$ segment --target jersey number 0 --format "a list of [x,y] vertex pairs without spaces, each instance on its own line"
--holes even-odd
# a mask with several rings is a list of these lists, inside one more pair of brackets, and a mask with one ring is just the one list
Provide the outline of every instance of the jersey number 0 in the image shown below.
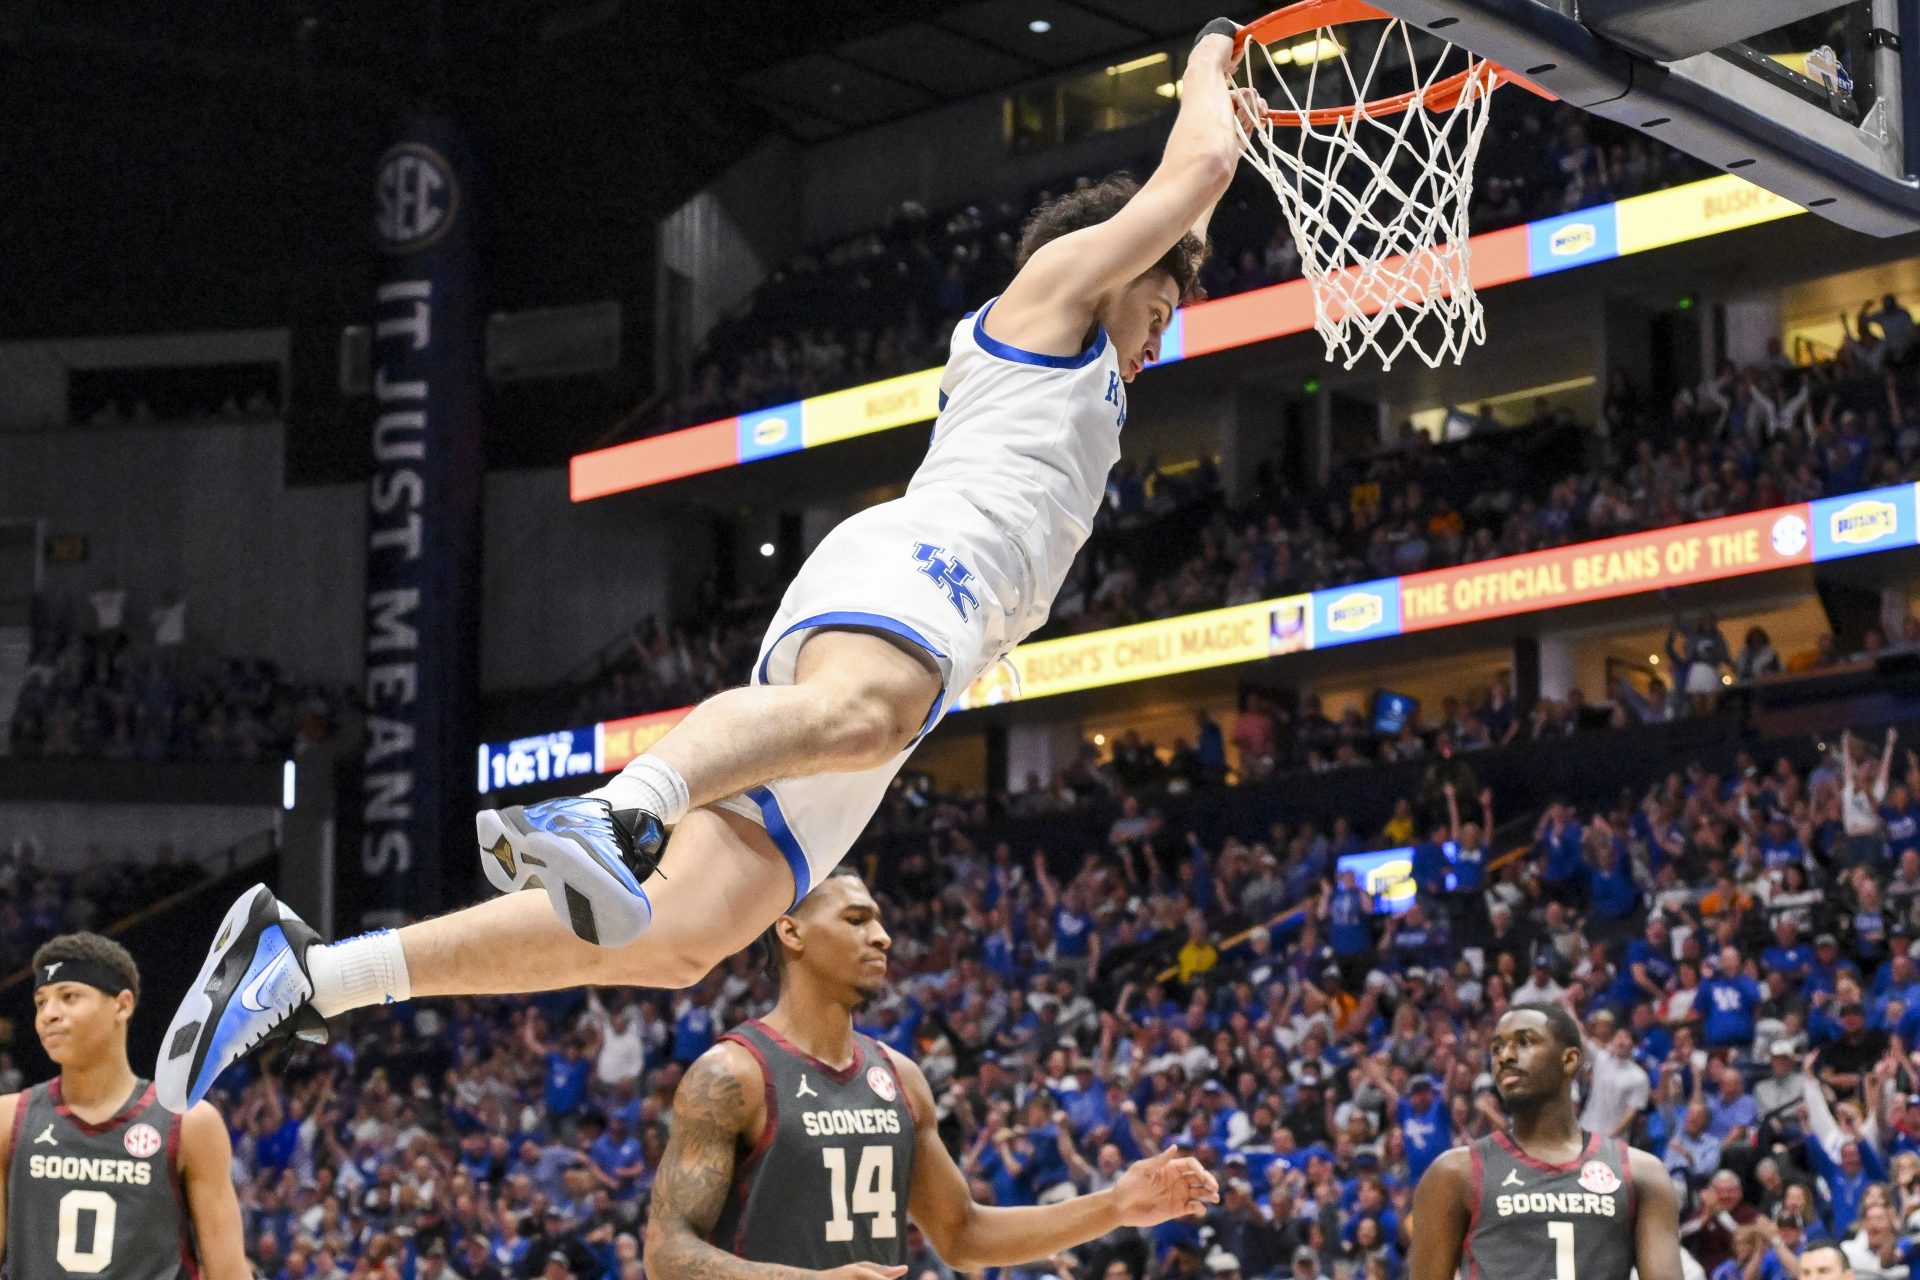
[[[112,1259],[118,1205],[107,1192],[91,1189],[75,1189],[63,1194],[58,1203],[56,1261],[69,1274],[96,1275],[106,1270]],[[85,1248],[80,1245],[81,1214],[89,1211],[94,1215]]]
[[822,1158],[829,1175],[832,1215],[825,1225],[825,1237],[828,1242],[848,1242],[854,1238],[855,1226],[851,1214],[871,1216],[870,1237],[874,1239],[891,1239],[897,1235],[897,1197],[893,1186],[894,1152],[890,1145],[874,1145],[861,1148],[849,1205],[848,1184],[848,1147],[828,1147],[822,1150]]

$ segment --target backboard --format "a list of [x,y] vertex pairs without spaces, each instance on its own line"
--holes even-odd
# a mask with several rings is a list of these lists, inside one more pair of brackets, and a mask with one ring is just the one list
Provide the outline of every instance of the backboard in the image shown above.
[[1920,0],[1859,0],[1839,7],[1826,0],[1373,0],[1377,7],[1514,71],[1571,105],[1629,126],[1848,227],[1884,237],[1920,228],[1920,129],[1913,117],[1920,104]]

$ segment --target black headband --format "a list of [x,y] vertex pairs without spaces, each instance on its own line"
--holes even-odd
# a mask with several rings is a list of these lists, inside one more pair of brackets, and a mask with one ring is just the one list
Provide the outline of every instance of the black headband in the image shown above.
[[81,958],[55,961],[35,966],[34,973],[35,992],[49,985],[66,982],[76,982],[93,986],[109,996],[131,989],[131,985],[124,976],[109,966],[93,960]]

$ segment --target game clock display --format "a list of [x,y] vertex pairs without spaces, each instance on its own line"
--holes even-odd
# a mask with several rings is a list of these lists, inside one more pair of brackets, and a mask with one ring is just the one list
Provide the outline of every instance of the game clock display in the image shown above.
[[478,750],[478,790],[483,793],[504,788],[525,786],[550,781],[595,775],[601,771],[596,729],[570,729],[494,744],[482,744]]

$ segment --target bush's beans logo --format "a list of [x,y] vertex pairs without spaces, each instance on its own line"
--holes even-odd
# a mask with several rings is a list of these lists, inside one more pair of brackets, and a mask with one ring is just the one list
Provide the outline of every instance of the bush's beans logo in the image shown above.
[[1621,1181],[1612,1168],[1598,1160],[1590,1160],[1582,1168],[1578,1181],[1585,1190],[1597,1194],[1611,1194],[1621,1188]]
[[1835,543],[1859,545],[1868,544],[1893,535],[1898,530],[1898,510],[1893,504],[1877,500],[1865,499],[1847,504],[1830,516],[1830,534]]
[[790,427],[787,418],[775,416],[762,419],[753,426],[753,439],[755,444],[764,447],[777,443],[785,438]]
[[1593,248],[1597,242],[1598,234],[1594,224],[1581,222],[1566,225],[1553,232],[1549,244],[1551,255],[1558,257],[1571,256]]
[[1384,616],[1384,607],[1379,597],[1373,593],[1357,592],[1340,597],[1328,606],[1328,626],[1331,631],[1341,634],[1360,632],[1382,623]]
[[155,1128],[145,1123],[139,1123],[130,1127],[123,1138],[124,1146],[129,1155],[143,1159],[153,1156],[160,1150],[162,1143],[161,1137]]
[[377,183],[376,237],[381,250],[396,254],[417,252],[434,244],[452,226],[458,214],[460,195],[450,164],[437,151],[415,142],[393,146],[381,159]]
[[870,1068],[867,1074],[867,1082],[874,1092],[883,1100],[889,1102],[893,1101],[897,1094],[897,1088],[891,1074],[882,1067],[876,1066]]
[[1797,514],[1788,514],[1777,520],[1771,529],[1771,542],[1775,552],[1784,557],[1797,556],[1807,545],[1809,533],[1806,521]]

